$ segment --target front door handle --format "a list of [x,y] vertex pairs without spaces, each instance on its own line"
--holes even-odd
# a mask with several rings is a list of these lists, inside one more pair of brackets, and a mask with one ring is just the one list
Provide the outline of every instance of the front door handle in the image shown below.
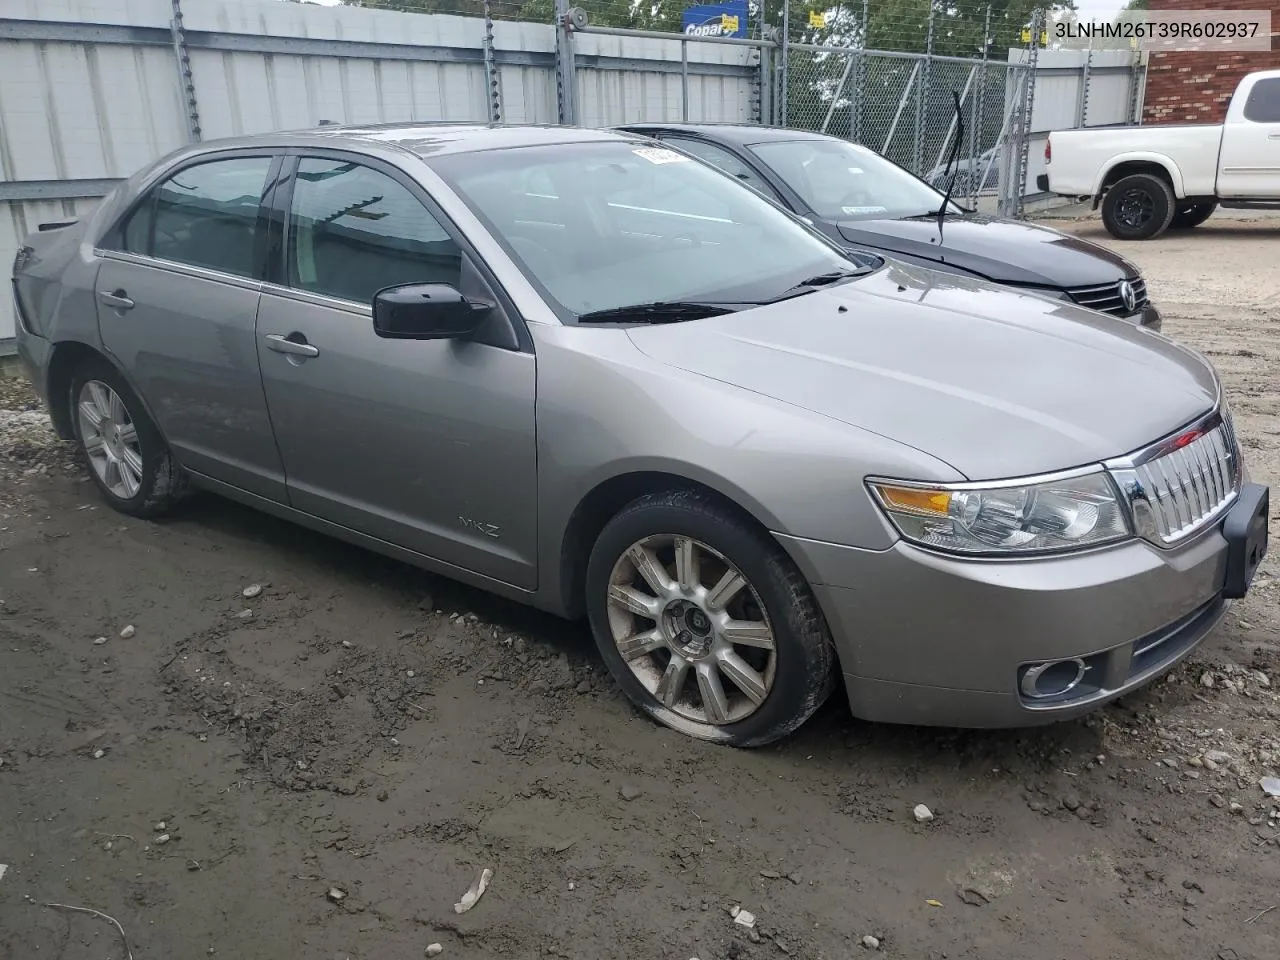
[[318,349],[305,341],[301,334],[295,333],[287,336],[272,334],[266,336],[268,348],[276,352],[306,358],[313,358],[319,355]]
[[102,303],[116,310],[122,311],[134,308],[135,302],[127,296],[126,292],[122,289],[117,289],[113,291],[99,291],[98,297]]

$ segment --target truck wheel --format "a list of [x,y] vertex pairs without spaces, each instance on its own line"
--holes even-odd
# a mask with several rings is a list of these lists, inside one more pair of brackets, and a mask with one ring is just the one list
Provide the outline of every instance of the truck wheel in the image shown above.
[[627,696],[653,719],[688,736],[738,747],[757,747],[787,736],[813,714],[833,690],[835,655],[828,629],[807,582],[775,541],[702,493],[683,491],[642,496],[623,509],[602,530],[591,553],[586,573],[587,607],[592,630],[606,665]]
[[1196,227],[1206,221],[1217,208],[1217,201],[1204,201],[1197,203],[1178,207],[1169,225],[1169,229],[1188,229]]
[[1166,181],[1152,174],[1140,173],[1123,177],[1108,190],[1102,204],[1102,215],[1104,226],[1113,237],[1123,240],[1146,240],[1156,237],[1167,229],[1175,213],[1176,203],[1172,190]]

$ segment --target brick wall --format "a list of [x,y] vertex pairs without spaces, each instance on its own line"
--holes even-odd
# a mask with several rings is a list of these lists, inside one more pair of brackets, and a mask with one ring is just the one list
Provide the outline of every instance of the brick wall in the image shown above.
[[1234,53],[1219,50],[1203,52],[1193,51],[1152,52],[1149,57],[1142,123],[1219,123],[1224,120],[1228,102],[1241,77],[1255,70],[1280,69],[1280,38],[1275,35],[1280,29],[1280,0],[1148,0],[1151,11],[1270,9],[1272,14],[1272,49],[1270,53],[1257,51]]

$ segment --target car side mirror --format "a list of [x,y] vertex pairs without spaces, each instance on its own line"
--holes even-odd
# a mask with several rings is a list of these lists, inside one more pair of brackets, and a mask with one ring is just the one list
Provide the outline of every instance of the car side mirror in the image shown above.
[[411,284],[385,288],[375,294],[372,308],[375,333],[382,338],[427,340],[464,338],[472,335],[485,317],[493,308],[492,304],[470,301],[454,287],[447,284]]

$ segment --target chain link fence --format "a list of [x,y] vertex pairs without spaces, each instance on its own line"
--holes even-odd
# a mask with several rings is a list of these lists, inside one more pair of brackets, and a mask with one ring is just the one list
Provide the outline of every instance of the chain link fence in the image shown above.
[[[594,123],[604,114],[593,102],[604,95],[629,102],[624,119],[757,122],[823,132],[864,144],[940,188],[953,180],[953,196],[976,207],[981,199],[1004,215],[1021,215],[1031,182],[1029,152],[1037,132],[1032,121],[1040,42],[1053,13],[1041,0],[850,0],[839,3],[798,0],[346,0],[349,5],[479,18],[484,23],[490,119],[502,120],[501,76],[491,56],[505,20],[555,24],[558,115],[561,122]],[[632,60],[639,80],[626,87],[596,61],[610,36],[619,40],[607,48],[613,61]],[[1079,103],[1089,102],[1090,62],[1079,61]],[[1083,111],[1065,125],[1084,125]],[[1133,122],[1133,105],[1121,122]]]
[[1027,66],[1009,63],[1009,48],[1023,45],[1022,31],[1035,15],[1034,3],[994,3],[966,0],[883,3],[856,0],[852,3],[796,9],[780,0],[776,17],[783,20],[787,65],[785,114],[776,119],[783,125],[829,133],[869,146],[905,168],[943,188],[949,159],[955,158],[954,196],[975,205],[980,197],[999,197],[1001,174],[1009,175],[1009,110],[1018,101],[1013,92]]

